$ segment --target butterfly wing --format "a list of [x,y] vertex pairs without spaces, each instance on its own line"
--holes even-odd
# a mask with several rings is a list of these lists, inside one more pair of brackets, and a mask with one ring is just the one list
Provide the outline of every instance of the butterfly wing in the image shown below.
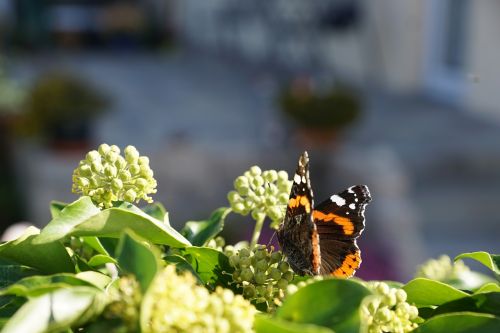
[[277,233],[278,240],[281,248],[286,256],[291,267],[296,273],[302,275],[307,274],[314,275],[319,274],[320,262],[319,239],[315,224],[312,219],[313,207],[313,194],[309,178],[309,159],[306,151],[300,157],[296,171],[293,179],[293,183],[284,221],[281,225]]
[[315,207],[312,214],[314,222],[317,228],[321,252],[321,266],[320,273],[324,275],[331,275],[344,277],[348,277],[352,276],[361,263],[360,251],[355,241],[363,231],[365,218],[364,213],[366,205],[372,200],[367,186],[362,185],[358,185],[349,188],[341,193],[333,195],[328,199]]

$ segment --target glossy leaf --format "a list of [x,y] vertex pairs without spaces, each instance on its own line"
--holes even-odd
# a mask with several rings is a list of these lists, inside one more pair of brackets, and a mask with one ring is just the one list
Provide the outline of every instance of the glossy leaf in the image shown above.
[[73,286],[93,286],[92,284],[71,274],[54,274],[56,275],[40,276],[34,276],[25,278],[0,291],[0,295],[11,295],[21,297],[35,297],[52,291],[58,289]]
[[221,252],[211,248],[201,247],[188,247],[181,250],[181,253],[197,274],[204,283],[212,285],[222,285],[227,286],[232,280],[230,274],[234,269],[229,265],[228,258]]
[[255,319],[254,326],[256,333],[266,333],[270,332],[277,333],[335,333],[331,329],[324,327],[311,324],[296,323],[284,320],[263,315],[257,315]]
[[73,263],[65,248],[61,243],[56,241],[51,243],[41,244],[36,243],[36,238],[39,237],[39,229],[32,227],[28,227],[22,236],[17,239],[4,243],[0,245],[0,258],[6,260],[22,265],[31,267],[36,269],[43,273],[49,274],[67,272],[74,272],[75,270]]
[[492,292],[490,293],[482,293],[473,295],[449,302],[442,305],[436,308],[433,313],[433,316],[436,315],[453,312],[462,312],[467,311],[471,312],[488,313],[493,315],[500,316],[500,292]]
[[148,205],[142,208],[142,211],[158,220],[162,221],[168,225],[169,225],[168,214],[165,208],[162,204],[158,202],[154,202],[154,203]]
[[134,274],[140,284],[143,292],[146,291],[149,285],[158,271],[159,269],[159,255],[155,248],[151,247],[151,245],[129,231],[127,231],[122,236],[118,245],[116,255],[117,261],[120,269],[128,273]]
[[359,311],[360,304],[364,297],[370,294],[370,291],[361,284],[353,281],[341,279],[330,279],[313,283],[302,288],[286,299],[283,304],[276,312],[276,316],[281,319],[297,323],[312,324],[330,328],[339,333],[358,333],[360,324]]
[[200,284],[204,284],[204,282],[195,270],[187,260],[183,257],[179,255],[169,255],[164,258],[164,260],[169,264],[173,264],[175,265],[177,270],[181,272],[186,271],[190,272],[198,281]]
[[214,211],[209,218],[209,219],[201,221],[191,221],[187,222],[181,232],[194,246],[204,246],[207,242],[213,238],[222,231],[224,224],[225,218],[230,211],[230,208],[223,207]]
[[50,206],[50,210],[52,218],[58,217],[60,213],[68,204],[63,202],[57,201],[51,201]]
[[118,207],[109,208],[102,211],[94,205],[89,197],[83,197],[65,207],[61,212],[58,217],[54,218],[42,231],[35,241],[40,244],[49,243],[70,236],[90,236],[119,238],[122,231],[126,228],[133,230],[136,234],[156,244],[163,244],[175,247],[180,247],[189,246],[190,242],[186,239],[174,229],[161,221],[143,212],[132,204],[124,203]]
[[417,278],[407,283],[403,288],[406,292],[408,296],[408,303],[414,304],[418,307],[426,306],[441,305],[441,304],[468,296],[468,294],[444,283],[437,281],[424,278]]
[[461,259],[469,258],[477,261],[481,263],[487,267],[494,272],[497,276],[500,275],[500,255],[493,255],[483,251],[478,252],[464,253],[459,255],[455,257],[455,261]]
[[113,257],[106,255],[98,254],[89,259],[89,260],[87,263],[89,266],[94,267],[100,266],[105,264],[107,263],[111,263],[115,264],[118,262]]
[[500,332],[500,318],[494,316],[489,314],[485,314],[465,312],[453,313],[441,315],[432,318],[423,323],[416,329],[411,332],[414,333],[445,333],[449,332],[458,333],[496,333]]
[[105,255],[109,255],[109,253],[103,245],[101,241],[98,237],[92,236],[88,236],[86,237],[82,237],[83,242],[100,254]]
[[0,264],[0,288],[4,288],[26,277],[35,275],[40,274],[40,271],[34,269],[30,267],[14,264]]
[[67,330],[74,325],[82,324],[101,312],[105,304],[103,293],[97,289],[92,287],[71,287],[73,288],[60,289],[31,299],[21,307],[3,328],[2,333],[12,333],[25,332],[36,333],[59,332]]
[[499,285],[496,283],[488,283],[481,286],[477,291],[476,289],[475,294],[481,293],[496,292],[500,292],[500,285]]
[[112,282],[111,277],[102,273],[94,271],[85,271],[83,272],[77,273],[75,276],[79,279],[85,281],[86,281],[92,285],[100,289],[104,289]]

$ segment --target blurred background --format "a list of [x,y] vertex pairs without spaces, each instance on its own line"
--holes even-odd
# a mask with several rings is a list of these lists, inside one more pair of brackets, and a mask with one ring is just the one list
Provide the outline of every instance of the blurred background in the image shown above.
[[[317,203],[353,184],[368,184],[374,199],[367,209],[366,230],[359,241],[364,261],[359,273],[362,278],[408,279],[424,259],[444,253],[454,256],[463,252],[481,250],[500,253],[500,93],[500,45],[494,41],[500,32],[500,2],[492,0],[329,0],[311,1],[289,0],[129,0],[1,0],[0,5],[0,217],[2,231],[14,222],[27,221],[41,227],[50,221],[50,200],[73,201],[77,196],[71,193],[71,173],[86,152],[104,142],[121,146],[134,145],[149,158],[159,184],[155,199],[167,206],[173,226],[181,227],[186,220],[205,219],[215,207],[228,206],[226,195],[232,188],[232,180],[256,163],[264,169],[283,169],[293,174],[299,154],[307,148],[311,159],[311,177]],[[226,238],[231,242],[248,237],[253,226],[250,220],[234,215],[227,222]],[[270,230],[260,241],[266,243],[272,234]]]

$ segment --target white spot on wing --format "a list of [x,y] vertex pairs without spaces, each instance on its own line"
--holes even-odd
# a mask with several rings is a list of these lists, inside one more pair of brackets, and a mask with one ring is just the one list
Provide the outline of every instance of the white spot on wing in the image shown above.
[[335,194],[330,197],[331,201],[335,203],[339,206],[341,206],[345,205],[345,199],[344,199],[341,197]]
[[301,182],[301,178],[300,175],[296,174],[294,176],[294,182],[298,184],[302,183]]
[[354,205],[356,204],[353,203],[349,204],[349,208],[353,210],[354,210],[356,206]]

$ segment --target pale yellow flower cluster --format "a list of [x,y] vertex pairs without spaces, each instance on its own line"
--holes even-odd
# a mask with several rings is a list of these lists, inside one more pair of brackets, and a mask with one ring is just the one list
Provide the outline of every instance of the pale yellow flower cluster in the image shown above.
[[240,295],[235,295],[231,290],[218,287],[212,294],[205,287],[198,285],[194,277],[190,273],[177,274],[174,266],[167,266],[154,280],[147,293],[143,302],[143,315],[148,314],[143,320],[142,330],[151,333],[177,332],[204,333],[242,333],[253,332],[253,324],[256,308]]

